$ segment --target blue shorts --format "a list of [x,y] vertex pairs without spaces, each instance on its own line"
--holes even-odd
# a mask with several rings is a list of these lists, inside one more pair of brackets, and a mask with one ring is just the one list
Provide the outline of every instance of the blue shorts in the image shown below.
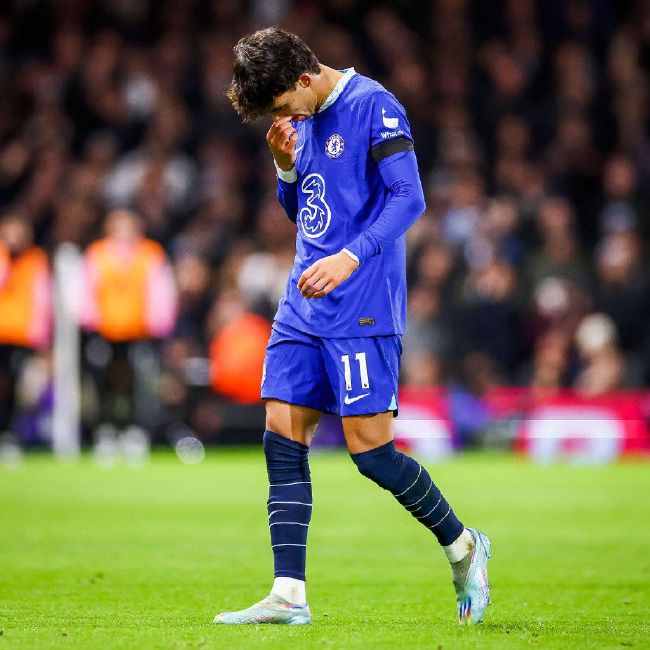
[[263,371],[261,395],[263,399],[274,398],[288,403],[310,407],[323,412],[347,416],[373,414],[397,410],[399,366],[402,347],[399,335],[351,338],[345,339],[315,337],[276,321],[267,347]]

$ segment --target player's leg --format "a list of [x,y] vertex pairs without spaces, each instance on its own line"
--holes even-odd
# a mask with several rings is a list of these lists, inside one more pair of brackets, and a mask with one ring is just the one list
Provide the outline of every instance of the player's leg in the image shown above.
[[480,622],[489,603],[489,586],[486,566],[490,551],[490,542],[482,532],[464,527],[424,467],[419,463],[396,449],[392,437],[392,412],[366,416],[355,416],[343,418],[343,426],[347,444],[352,458],[361,473],[392,493],[400,504],[419,522],[434,533],[450,564],[457,597],[459,621],[463,623]]
[[[442,547],[453,547],[457,540],[463,537],[464,527],[426,470],[420,463],[396,449],[393,440],[392,412],[386,412],[374,415],[343,417],[343,427],[347,445],[353,461],[362,474],[393,494],[400,504],[410,512],[420,523],[433,532]],[[463,538],[471,545],[471,536],[467,533]],[[470,549],[463,547],[458,551],[465,553]]]
[[310,622],[310,614],[305,592],[305,566],[308,528],[311,515],[312,492],[308,458],[308,449],[322,410],[331,411],[334,407],[334,397],[328,383],[321,352],[316,338],[276,324],[267,349],[261,396],[266,399],[266,430],[264,434],[264,449],[269,480],[268,514],[271,542],[274,558],[274,582],[270,595],[262,601],[245,610],[223,614],[216,617],[215,623],[280,623],[297,624]]
[[289,404],[278,400],[268,399],[266,406],[266,430],[264,436],[264,447],[269,483],[268,511],[270,536],[274,559],[274,581],[271,593],[280,596],[292,604],[306,605],[305,572],[308,527],[311,519],[312,501],[312,488],[308,457],[308,450],[320,417],[320,411],[307,407]]
[[261,396],[266,399],[266,431],[264,435],[264,447],[270,488],[268,503],[269,526],[274,559],[274,582],[272,594],[280,596],[294,605],[306,605],[305,571],[308,525],[311,517],[312,493],[308,456],[308,450],[322,411],[333,411],[335,399],[329,383],[319,339],[276,322],[267,350]]
[[[418,521],[435,535],[451,565],[461,621],[466,623],[474,610],[474,622],[480,621],[489,601],[489,588],[485,567],[489,553],[489,541],[482,533],[465,528],[424,467],[418,462],[397,450],[393,442],[393,412],[397,407],[397,384],[401,347],[398,337],[370,337],[347,340],[329,340],[327,346],[330,352],[328,366],[331,378],[338,378],[340,407],[346,441],[351,457],[362,474],[393,494],[398,501]],[[473,607],[468,603],[473,598]]]
[[11,365],[11,346],[0,344],[0,435],[4,434],[10,431],[13,412],[15,380]]
[[466,555],[472,548],[472,539],[424,467],[417,461],[396,449],[393,440],[393,413],[387,412],[373,415],[343,417],[343,428],[349,452],[360,473],[394,495],[398,502],[421,524],[432,531],[448,556],[457,561]]

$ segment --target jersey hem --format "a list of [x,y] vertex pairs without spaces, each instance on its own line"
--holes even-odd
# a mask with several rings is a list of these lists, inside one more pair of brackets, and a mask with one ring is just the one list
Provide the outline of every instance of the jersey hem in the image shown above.
[[288,322],[290,321],[280,319],[276,316],[273,321],[297,330],[302,333],[311,336],[323,339],[338,339],[361,338],[370,338],[396,336],[403,336],[406,332],[393,329],[390,331],[380,331],[376,333],[372,332],[362,331],[350,333],[349,331],[336,336],[322,334],[318,331],[306,329],[301,323]]

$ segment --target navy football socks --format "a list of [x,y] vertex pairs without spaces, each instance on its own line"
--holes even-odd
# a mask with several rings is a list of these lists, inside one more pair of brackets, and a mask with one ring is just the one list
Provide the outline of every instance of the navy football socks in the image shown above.
[[393,441],[371,450],[350,455],[361,473],[394,495],[399,503],[403,506],[421,523],[435,534],[441,546],[447,546],[456,540],[462,532],[464,528],[434,483],[426,470],[415,460],[396,450]]
[[275,577],[289,577],[305,581],[306,548],[308,527],[311,516],[312,504],[312,490],[308,460],[308,447],[267,430],[264,434],[263,443],[269,481],[269,498],[267,503],[272,547],[274,557]]

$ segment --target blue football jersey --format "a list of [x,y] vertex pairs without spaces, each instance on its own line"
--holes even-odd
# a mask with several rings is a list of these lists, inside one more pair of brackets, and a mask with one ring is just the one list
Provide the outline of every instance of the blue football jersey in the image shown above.
[[298,132],[296,165],[297,179],[289,189],[283,180],[280,194],[291,195],[283,202],[292,204],[297,226],[296,255],[275,319],[296,329],[324,339],[404,334],[406,314],[405,235],[399,237],[360,265],[346,281],[322,298],[308,300],[300,294],[297,283],[303,271],[319,259],[339,252],[374,223],[386,204],[388,193],[372,151],[384,142],[390,155],[391,141],[412,142],[410,127],[404,109],[394,96],[377,82],[348,69],[320,110],[306,121],[292,123]]

